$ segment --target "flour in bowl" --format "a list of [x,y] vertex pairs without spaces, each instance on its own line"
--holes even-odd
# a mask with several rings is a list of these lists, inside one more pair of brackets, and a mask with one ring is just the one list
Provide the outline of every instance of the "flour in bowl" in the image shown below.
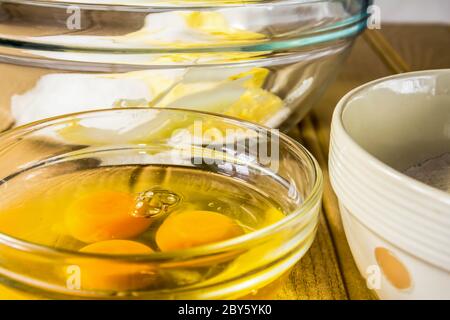
[[405,174],[426,184],[444,191],[450,193],[450,153],[446,153],[442,155],[425,161],[419,164],[413,166],[409,168],[405,171]]

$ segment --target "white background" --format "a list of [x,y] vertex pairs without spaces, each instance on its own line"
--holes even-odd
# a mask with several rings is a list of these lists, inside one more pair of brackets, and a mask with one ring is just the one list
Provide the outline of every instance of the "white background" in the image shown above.
[[374,0],[374,4],[379,6],[381,10],[381,22],[416,23],[420,22],[423,23],[441,23],[450,24],[450,0]]

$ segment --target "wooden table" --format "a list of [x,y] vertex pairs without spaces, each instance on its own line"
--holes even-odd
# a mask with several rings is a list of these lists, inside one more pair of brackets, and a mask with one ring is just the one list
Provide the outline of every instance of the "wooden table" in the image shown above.
[[367,30],[356,42],[352,52],[336,82],[332,85],[310,115],[292,132],[291,136],[303,143],[315,156],[321,165],[325,178],[325,187],[321,218],[317,236],[310,250],[285,278],[278,287],[274,288],[272,294],[276,299],[373,299],[377,297],[368,289],[355,264],[346,239],[341,221],[336,197],[330,186],[327,163],[331,117],[336,104],[343,95],[351,89],[369,81],[392,74],[410,71],[428,69],[450,68],[450,25],[382,25],[381,30]]

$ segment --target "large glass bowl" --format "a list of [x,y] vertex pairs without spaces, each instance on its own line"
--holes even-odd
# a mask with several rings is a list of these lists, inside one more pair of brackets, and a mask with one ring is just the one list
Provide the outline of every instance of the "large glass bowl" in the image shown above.
[[[211,114],[175,109],[128,108],[114,110],[96,111],[64,116],[10,130],[0,136],[0,219],[12,199],[19,199],[30,190],[46,188],[46,179],[52,178],[67,184],[74,175],[88,173],[99,168],[133,165],[141,168],[132,172],[127,183],[130,192],[135,192],[136,185],[149,178],[145,166],[158,166],[182,168],[234,180],[251,187],[278,205],[285,216],[257,230],[228,240],[187,249],[141,255],[112,256],[86,253],[28,241],[17,231],[6,231],[0,224],[0,298],[22,297],[33,298],[116,298],[139,299],[193,299],[236,298],[256,293],[290,269],[307,251],[315,237],[322,194],[322,175],[318,164],[306,149],[285,135],[275,130],[230,118]],[[81,278],[85,269],[92,268],[93,264],[115,270],[152,270],[155,286],[116,291],[103,288],[86,290],[68,286],[68,271],[75,266],[81,268]],[[18,215],[7,220],[17,219],[17,227],[28,235],[41,225],[24,221],[25,217]],[[158,281],[177,277],[187,277],[182,282]],[[204,274],[202,270],[214,266],[215,272]],[[63,216],[65,209],[53,209]]]
[[54,116],[94,109],[143,106],[149,107],[184,108],[223,114],[286,130],[301,119],[333,78],[356,37],[365,28],[369,0],[319,0],[188,1],[127,0],[15,1],[0,2],[0,130]]

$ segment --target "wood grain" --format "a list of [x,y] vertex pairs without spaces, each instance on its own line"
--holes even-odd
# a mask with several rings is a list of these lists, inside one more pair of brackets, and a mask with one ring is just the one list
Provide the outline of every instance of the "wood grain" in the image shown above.
[[404,60],[411,70],[420,70],[431,69],[450,68],[450,25],[435,25],[431,24],[415,25],[392,25],[383,25],[380,31],[383,36],[395,50]]
[[[337,203],[337,199],[331,187],[328,175],[328,167],[327,163],[331,118],[335,105],[344,94],[354,88],[368,81],[391,74],[389,70],[363,38],[361,36],[356,42],[352,52],[336,82],[329,88],[324,96],[318,103],[313,112],[299,125],[303,142],[315,156],[321,166],[324,176],[324,187],[323,210],[327,229],[334,251],[338,257],[335,268],[339,270],[345,289],[346,297],[350,299],[373,299],[374,295],[366,286],[364,281],[357,268],[348,245],[343,228]],[[332,292],[337,289],[331,288]]]
[[330,230],[330,236],[333,244],[338,256],[338,265],[344,284],[348,298],[361,300],[366,299],[373,299],[374,295],[368,290],[364,280],[360,274],[353,259],[345,234],[339,212],[337,199],[331,187],[328,172],[327,158],[325,156],[318,138],[317,132],[310,118],[306,118],[300,125],[303,133],[305,144],[314,155],[321,166],[324,178],[324,187],[323,204],[324,214]]
[[333,245],[325,218],[321,213],[318,231],[314,242],[312,246],[305,256],[296,264],[274,297],[278,299],[303,300],[307,299],[320,300],[342,300],[348,298],[340,271]]

